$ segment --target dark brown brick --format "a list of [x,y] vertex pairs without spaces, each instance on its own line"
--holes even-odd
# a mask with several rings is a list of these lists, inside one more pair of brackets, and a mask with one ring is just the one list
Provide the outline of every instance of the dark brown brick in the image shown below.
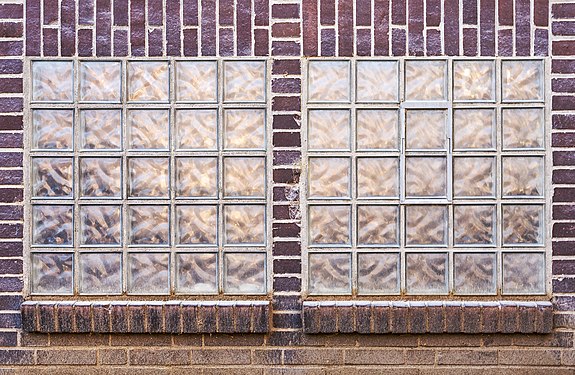
[[58,29],[50,28],[43,28],[43,50],[44,56],[59,56],[58,45]]
[[251,0],[236,0],[236,38],[237,56],[248,56],[252,55],[252,27],[251,16],[252,18]]
[[[21,202],[23,199],[23,190],[20,188],[0,188],[0,202],[9,203]],[[19,225],[9,225],[15,228]]]
[[273,245],[273,256],[299,256],[301,253],[301,243],[297,241],[276,241]]
[[111,329],[111,313],[112,307],[108,304],[103,304],[95,303],[92,307],[93,318],[94,332],[102,333],[113,332],[118,332],[114,329]]
[[321,29],[321,51],[320,56],[335,56],[336,40],[336,35],[334,29]]
[[570,56],[575,54],[575,42],[573,41],[554,41],[552,44],[552,51],[553,55],[558,56]]
[[477,33],[477,29],[473,28],[464,28],[463,33],[463,52],[465,56],[476,56],[478,51],[477,50],[478,46]]
[[381,334],[391,332],[390,320],[391,314],[390,310],[390,306],[385,304],[379,304],[375,303],[372,308],[373,328],[373,332]]
[[424,26],[424,4],[423,0],[410,0],[408,3],[409,18],[408,22],[409,50],[409,55],[416,56],[423,56],[424,52],[424,40],[423,36]]
[[254,22],[255,26],[269,26],[269,0],[254,0],[254,14],[255,12]]
[[148,304],[146,308],[146,332],[153,333],[160,333],[164,332],[163,321],[163,308],[162,304]]
[[22,260],[16,259],[4,259],[0,258],[0,274],[21,274],[23,271],[23,264]]
[[405,25],[406,23],[406,1],[404,0],[391,0],[391,19],[393,24],[396,25]]
[[129,324],[128,322],[130,317],[128,313],[128,309],[126,304],[113,303],[110,307],[110,316],[111,326],[112,332],[117,333],[129,333]]
[[274,151],[273,156],[273,162],[274,166],[281,166],[279,165],[285,166],[296,165],[301,162],[301,152],[297,151],[284,150],[280,151]]
[[429,333],[441,333],[445,332],[445,327],[444,308],[442,303],[435,303],[431,302],[427,304],[428,328]]
[[531,19],[530,8],[531,0],[515,0],[515,43],[516,55],[521,56],[530,56],[531,36]]
[[391,333],[408,333],[408,314],[409,308],[407,304],[408,303],[396,302],[392,305],[391,310],[390,318],[391,324]]
[[519,307],[518,318],[518,331],[522,333],[530,333],[535,332],[536,316],[535,303],[533,307],[521,306]]
[[252,307],[253,320],[253,324],[252,333],[267,333],[269,330],[269,320],[270,316],[269,305],[265,304],[254,304]]
[[[575,224],[567,223],[555,223],[553,226],[553,236],[558,238],[563,237],[572,237],[575,232]],[[562,263],[553,263],[558,266]],[[560,262],[571,262],[569,261],[557,261]]]
[[[181,311],[180,304],[174,303],[168,303],[164,305],[165,325],[165,332],[167,333],[178,334],[182,332],[181,325]],[[195,313],[194,315],[194,321],[195,319]]]
[[114,56],[127,56],[128,54],[128,34],[126,30],[115,30],[114,33],[114,42],[113,40],[114,48]]
[[553,201],[556,202],[575,202],[575,189],[569,188],[555,188],[554,190]]
[[301,291],[301,279],[294,277],[275,277],[273,283],[273,289],[276,291],[294,291],[298,292]]
[[254,42],[255,40],[254,48],[254,52],[256,56],[270,56],[269,45],[269,34],[268,30],[264,29],[254,29]]
[[498,51],[499,55],[504,56],[513,56],[513,45],[512,30],[508,29],[503,29],[498,31]]
[[512,333],[517,332],[517,321],[518,309],[516,305],[510,304],[502,303],[501,309],[500,330],[503,333]]
[[389,55],[389,0],[374,0],[374,23],[373,27],[374,31],[374,55],[378,56],[382,55],[386,56]]
[[201,26],[201,47],[202,55],[209,56],[214,56],[216,53],[216,4],[215,0],[201,0],[202,9]]
[[273,145],[276,147],[301,147],[301,136],[299,132],[275,132],[273,135]]
[[183,22],[184,26],[198,26],[198,0],[183,0]]
[[[291,22],[281,22],[275,23],[272,27],[272,37],[277,38],[296,38],[301,35],[300,30],[300,24]],[[305,49],[305,42],[304,44],[304,51]],[[316,40],[316,46],[317,44],[317,38]],[[308,37],[308,34],[305,35]],[[305,2],[304,5],[305,8]]]
[[573,115],[553,115],[552,118],[552,123],[553,129],[575,129],[575,116]]
[[302,269],[301,268],[301,260],[297,259],[274,259],[273,266],[274,274],[280,274],[301,273]]
[[446,303],[445,309],[446,333],[458,333],[462,331],[462,317],[463,319],[462,309],[459,304],[454,304]]
[[459,0],[444,0],[444,25],[443,29],[444,35],[444,51],[447,56],[455,56],[459,55]]
[[[78,16],[79,14],[78,23],[81,25],[94,25],[94,0],[78,0]],[[128,4],[127,0],[114,0],[114,11],[115,25],[122,26],[128,26]]]
[[575,183],[575,170],[554,170],[552,174],[552,182],[558,184],[571,184]]
[[404,29],[400,29],[394,28],[392,31],[392,56],[406,56],[406,33]]
[[76,303],[73,308],[74,320],[74,332],[83,333],[92,332],[92,327],[91,306],[87,303]]
[[184,29],[183,32],[184,41],[183,42],[184,56],[198,56],[198,33],[197,29]]
[[442,51],[441,31],[437,30],[431,29],[427,31],[426,44],[426,52],[428,56],[437,56],[441,55]]
[[23,33],[23,27],[22,23],[8,22],[0,22],[0,37],[9,37],[7,38],[13,37],[15,38],[22,37]]
[[273,328],[302,328],[302,315],[299,313],[283,313],[279,314],[272,314]]
[[359,56],[371,56],[371,45],[372,47],[371,38],[371,30],[367,29],[358,29],[356,32],[356,54]]
[[354,308],[352,303],[344,303],[346,304],[336,305],[337,327],[337,331],[341,333],[352,333],[356,331],[355,323]]
[[181,40],[180,31],[181,33],[180,7],[181,3],[180,0],[166,0],[166,49],[167,55],[172,56],[181,56],[180,44]]
[[92,43],[93,39],[92,30],[86,29],[79,29],[78,32],[78,55],[83,57],[88,56],[92,56],[93,52]]
[[73,310],[73,304],[71,301],[66,303],[58,303],[56,310],[58,332],[70,333],[74,332],[73,319],[74,315]]
[[299,59],[274,59],[272,66],[272,74],[277,75],[296,75],[301,74],[301,65]]
[[299,56],[301,53],[300,43],[296,41],[272,41],[272,56]]
[[40,26],[41,22],[40,19],[41,9],[40,0],[30,0],[26,2],[26,53],[29,56],[39,56],[41,47],[41,35]]
[[56,325],[55,307],[53,303],[42,303],[38,305],[38,316],[39,322],[38,326],[40,332],[47,333],[57,332]]
[[368,303],[356,302],[354,309],[355,311],[355,318],[356,332],[363,334],[371,333],[372,329],[371,324],[372,319],[371,304]]
[[[146,332],[145,321],[145,304],[130,304],[126,307],[122,306],[123,310],[124,309],[129,326],[128,332],[133,333],[142,333]],[[112,321],[113,327],[115,323],[114,316],[114,308],[113,306],[112,315],[113,319]]]
[[481,309],[480,305],[472,306],[466,305],[463,310],[463,328],[462,332],[467,333],[481,333]]
[[314,334],[322,332],[322,326],[320,318],[320,310],[318,306],[305,306],[303,311],[304,315],[303,317],[304,323],[304,331],[309,334]]
[[560,18],[575,18],[575,4],[572,4],[568,2],[564,2],[566,3],[558,4],[553,4],[552,7],[552,16],[557,19]]
[[568,255],[575,255],[575,242],[569,241],[553,241],[552,243],[552,247],[553,255],[557,256]]
[[571,147],[575,146],[575,133],[553,133],[552,136],[552,146],[555,147]]
[[[181,306],[181,323],[183,333],[195,333],[202,332],[204,325],[203,319],[201,323],[201,329],[198,325],[198,307],[196,304],[188,303],[184,302]],[[177,328],[179,332],[179,324],[176,324],[175,318],[179,322],[180,315],[176,311],[175,305],[171,314],[170,320],[174,319],[174,321],[170,323],[170,332],[174,332]],[[215,331],[215,316],[213,319],[213,331]],[[166,316],[166,322],[168,322],[168,316]],[[215,307],[214,309],[214,315],[215,313]],[[202,318],[204,317],[202,313]],[[208,321],[209,326],[210,321]]]
[[21,241],[19,242],[0,242],[0,249],[1,253],[5,256],[19,256],[21,257],[23,253],[23,245]]
[[320,19],[321,25],[326,26],[330,26],[335,25],[335,0],[320,0]]
[[284,168],[280,169],[273,169],[273,179],[274,183],[298,184],[299,182],[301,171],[300,169]]
[[[21,98],[16,98],[7,97],[3,98],[0,98],[0,111],[5,113],[10,112],[22,112],[23,108],[23,99]],[[0,49],[1,47],[1,41],[0,43]],[[1,51],[0,54],[1,56]]]
[[298,78],[276,78],[272,80],[272,93],[292,93],[297,94],[301,93],[301,80]]
[[252,326],[251,328],[251,323],[252,309],[251,305],[242,303],[237,303],[233,311],[233,317],[235,324],[234,330],[238,333],[247,333],[251,332]]
[[408,333],[423,333],[427,332],[427,309],[424,303],[418,304],[411,303],[408,314],[408,320],[409,318],[408,327]]
[[234,308],[233,303],[225,304],[221,304],[217,306],[217,332],[222,333],[233,333],[235,329],[234,324]]
[[34,332],[38,330],[37,306],[36,304],[23,304],[21,312],[22,316],[23,326],[22,327],[24,331],[30,332]]
[[300,129],[300,116],[297,114],[293,114],[279,115],[275,114],[273,117],[273,129]]
[[[198,332],[209,333],[216,332],[216,308],[215,304],[203,304],[197,307],[197,316]],[[185,304],[182,304],[182,314],[184,317],[185,311]],[[185,319],[184,322],[185,325]]]
[[[23,120],[22,116],[13,116],[10,115],[6,116],[0,116],[0,130],[22,130],[23,126]],[[0,69],[0,74],[1,72],[1,67]]]
[[320,306],[319,311],[319,333],[337,333],[337,309],[334,304],[329,305],[325,304]]
[[148,56],[163,56],[163,31],[160,29],[153,29],[148,31]]

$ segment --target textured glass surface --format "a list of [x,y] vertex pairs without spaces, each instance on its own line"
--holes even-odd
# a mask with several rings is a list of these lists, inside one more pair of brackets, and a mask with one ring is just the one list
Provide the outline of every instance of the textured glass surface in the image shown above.
[[543,100],[543,65],[542,61],[523,61],[506,61],[502,62],[502,97],[503,101]]
[[128,210],[129,218],[129,238],[130,244],[137,245],[165,245],[169,244],[169,207],[157,205],[155,206],[145,206],[130,206]]
[[227,197],[265,197],[265,158],[255,157],[226,157],[224,160],[224,195]]
[[73,61],[34,61],[32,64],[32,101],[49,101],[54,102],[69,101],[73,100]]
[[448,278],[447,274],[448,266],[448,258],[447,254],[441,253],[420,254],[416,253],[406,254],[406,282],[407,292],[413,294],[422,294],[447,293],[447,288]]
[[476,197],[495,196],[494,188],[495,184],[495,157],[453,157],[453,192],[455,197]]
[[329,254],[309,254],[309,282],[308,289],[311,294],[338,294],[351,292],[351,256],[347,253],[333,253]]
[[33,185],[32,189],[34,197],[72,197],[73,193],[72,188],[72,183],[73,165],[72,158],[32,158],[32,181]]
[[230,245],[237,244],[243,245],[254,244],[264,245],[266,241],[265,238],[265,205],[226,205],[224,208],[224,221],[225,243]]
[[73,214],[73,206],[41,205],[33,205],[32,210],[33,225],[32,232],[32,244],[37,245],[50,245],[55,246],[72,245],[73,241],[73,226],[72,222]]
[[461,253],[456,253],[454,256],[454,288],[456,294],[496,294],[496,270],[497,266],[496,255],[492,253],[479,254]]
[[447,245],[447,224],[448,216],[447,207],[443,206],[427,205],[414,205],[405,207],[406,221],[406,244],[415,246],[420,245]]
[[208,102],[213,102],[217,101],[217,61],[178,61],[175,68],[176,76],[176,100],[181,101]]
[[245,148],[260,149],[265,148],[265,109],[232,109],[224,111],[224,147],[228,149],[241,149]]
[[447,115],[445,111],[439,110],[406,110],[406,147],[409,149],[445,149],[447,136],[446,133],[446,125]]
[[176,292],[180,293],[199,294],[207,294],[217,293],[217,254],[213,253],[196,253],[192,254],[176,254]]
[[182,157],[176,159],[176,193],[178,197],[217,197],[217,157]]
[[73,274],[72,270],[73,264],[73,254],[36,253],[38,254],[32,254],[32,276],[31,285],[33,293],[52,294],[70,294],[73,290]]
[[266,66],[265,62],[261,61],[224,61],[224,101],[231,101],[235,102],[242,101],[254,102],[256,101],[260,102],[265,100],[266,96],[265,92],[266,86],[265,78]]
[[169,158],[153,158],[132,158],[128,159],[129,179],[129,197],[168,197],[169,189],[168,171],[169,167]]
[[454,100],[494,100],[495,96],[494,84],[495,80],[494,71],[495,73],[495,65],[493,61],[455,61],[453,67],[453,87]]
[[169,293],[169,254],[157,253],[133,253],[127,255],[128,265],[128,293],[135,294],[165,294]]
[[217,111],[210,109],[196,109],[186,110],[176,110],[175,120],[176,130],[176,147],[179,149],[217,149]]
[[395,294],[399,293],[400,277],[400,269],[399,271],[400,259],[399,254],[363,253],[358,255],[358,292],[361,294]]
[[503,244],[508,245],[526,245],[543,244],[544,230],[544,221],[543,206],[539,205],[503,205],[502,211],[503,221]]
[[308,100],[315,102],[333,101],[342,102],[346,102],[350,100],[351,81],[350,72],[350,63],[347,61],[310,61],[308,67]]
[[167,101],[169,98],[169,67],[168,62],[160,61],[132,61],[127,63],[128,75],[128,101]]
[[81,245],[120,245],[122,242],[121,206],[97,205],[85,205],[80,207],[80,223]]
[[545,293],[545,254],[541,253],[505,253],[503,256],[503,288],[502,292],[505,294],[541,294]]
[[347,110],[310,110],[308,113],[308,149],[341,149],[348,150],[350,147],[350,112]]
[[127,118],[128,134],[128,144],[130,149],[165,149],[169,148],[169,110],[129,110]]
[[80,292],[84,294],[120,294],[122,291],[122,268],[121,261],[122,255],[114,253],[85,253],[80,255]]
[[67,110],[40,109],[32,111],[32,115],[33,133],[32,148],[43,149],[71,149],[73,142],[73,134],[74,110]]
[[228,293],[237,294],[262,294],[266,292],[265,263],[265,254],[259,253],[226,253],[224,256],[224,291]]
[[356,112],[357,149],[398,149],[398,114],[396,110],[367,110],[361,109]]
[[309,230],[310,236],[309,241],[311,245],[343,245],[350,244],[350,232],[351,208],[348,206],[335,205],[325,206],[314,206],[309,206]]
[[179,205],[176,210],[177,226],[177,232],[176,236],[178,244],[185,245],[195,244],[196,245],[217,245],[217,206],[209,205]]
[[80,110],[81,142],[82,149],[113,149],[117,150],[122,148],[121,130],[122,122],[122,111],[120,109],[112,110]]
[[388,206],[379,205],[375,206],[357,206],[357,234],[358,238],[357,241],[359,245],[392,246],[399,244],[399,208],[396,206]]
[[121,197],[121,179],[122,158],[80,158],[80,189],[82,197]]
[[399,197],[399,158],[357,158],[357,181],[358,197]]
[[544,148],[544,110],[541,108],[510,108],[502,110],[503,148]]
[[446,61],[420,61],[410,60],[405,62],[405,75],[406,79],[405,90],[406,100],[446,100],[446,74],[447,70]]
[[495,147],[494,135],[495,119],[495,111],[491,109],[457,109],[453,111],[453,123],[454,139],[453,147],[456,149],[491,149]]
[[399,70],[397,61],[357,61],[357,67],[356,100],[361,102],[378,101],[398,101]]
[[454,221],[453,225],[454,233],[454,243],[457,245],[487,245],[495,243],[495,231],[496,213],[495,206],[487,205],[456,205],[453,209]]
[[85,101],[110,101],[119,102],[121,98],[121,73],[122,67],[120,62],[86,61],[80,63],[80,68],[79,72],[80,78],[80,100]]
[[543,196],[544,192],[544,157],[523,156],[518,157],[502,157],[502,192],[504,196]]
[[447,182],[446,175],[447,161],[445,157],[406,157],[405,161],[406,165],[406,183],[405,190],[407,196],[416,197],[442,197],[447,195]]
[[309,158],[309,197],[350,197],[350,160],[347,158]]

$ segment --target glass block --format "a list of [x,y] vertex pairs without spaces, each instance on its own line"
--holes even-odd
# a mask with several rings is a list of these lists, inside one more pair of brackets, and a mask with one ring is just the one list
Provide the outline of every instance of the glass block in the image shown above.
[[545,284],[545,254],[541,253],[503,253],[503,294],[544,294],[546,289]]
[[217,102],[217,61],[178,61],[175,68],[176,76],[176,100],[181,101],[206,102]]
[[169,163],[169,158],[128,158],[129,182],[129,197],[163,197],[167,198],[169,194],[169,181],[168,177]]
[[495,100],[495,66],[494,61],[455,61],[453,67],[454,73],[454,100],[482,101]]
[[350,159],[346,158],[309,158],[309,197],[350,197]]
[[357,181],[358,197],[399,197],[399,158],[357,158]]
[[544,73],[542,61],[530,61],[523,60],[519,61],[503,61],[501,66],[502,72],[502,101],[527,101],[531,100],[538,101],[543,100],[543,77]]
[[491,245],[495,244],[495,231],[496,213],[495,206],[487,205],[457,205],[453,207],[454,213],[454,243],[457,245]]
[[510,108],[502,110],[503,147],[507,149],[516,148],[544,148],[544,110],[541,108]]
[[224,101],[241,102],[245,101],[250,102],[263,102],[266,97],[266,65],[264,61],[224,61]]
[[266,256],[262,253],[226,253],[224,256],[224,292],[234,294],[262,294],[266,293],[266,266],[265,268]]
[[544,192],[544,157],[521,156],[519,157],[502,157],[502,192],[504,196],[543,196]]
[[121,99],[121,84],[122,80],[121,73],[122,67],[120,62],[84,61],[80,63],[80,101],[96,101],[119,102]]
[[133,149],[169,149],[169,110],[129,110],[127,118],[128,148]]
[[453,111],[453,145],[454,149],[493,149],[495,145],[494,131],[496,115],[494,109],[457,109]]
[[446,132],[447,112],[442,110],[406,110],[406,147],[409,149],[445,149],[447,137]]
[[413,205],[405,207],[406,221],[406,244],[414,246],[423,245],[447,245],[447,230],[448,212],[447,207],[435,205]]
[[96,197],[100,198],[109,197],[121,197],[121,193],[122,177],[121,173],[122,167],[122,158],[80,158],[80,188],[82,197]]
[[387,206],[380,205],[376,206],[357,206],[357,234],[358,238],[357,241],[358,245],[379,246],[397,246],[399,243],[399,208],[396,206]]
[[495,158],[491,157],[453,157],[453,188],[454,196],[459,197],[491,197],[495,195]]
[[313,102],[324,102],[328,101],[345,102],[350,102],[351,79],[350,65],[349,61],[310,61],[308,67],[308,101]]
[[122,148],[122,111],[119,109],[114,109],[110,110],[80,110],[81,142],[82,149],[103,149],[118,150]]
[[225,205],[224,210],[225,244],[229,245],[263,245],[266,243],[265,234],[265,205]]
[[80,207],[80,221],[81,245],[121,245],[122,241],[122,237],[121,206],[96,205],[85,205]]
[[44,253],[32,254],[32,274],[31,287],[33,293],[46,294],[71,294],[73,291],[73,254]]
[[399,254],[361,253],[358,256],[358,293],[363,294],[398,294],[400,291],[400,259]]
[[176,158],[176,195],[179,197],[217,197],[218,188],[217,185],[217,177],[218,171],[217,164],[217,157],[199,157],[191,158],[183,157],[181,158]]
[[177,231],[176,235],[177,243],[181,245],[217,245],[217,226],[218,220],[217,211],[217,206],[203,205],[179,205],[176,210],[177,226]]
[[130,227],[129,230],[129,240],[132,245],[169,245],[169,206],[130,206],[128,210]]
[[406,195],[412,197],[444,197],[447,193],[447,161],[445,157],[406,157],[405,161],[406,165],[406,185],[405,187]]
[[32,232],[32,245],[38,245],[66,246],[73,244],[73,206],[41,205],[33,205],[32,210],[33,225]]
[[42,109],[32,111],[33,136],[32,143],[32,148],[39,149],[72,149],[73,141],[73,133],[74,111],[70,110]]
[[544,236],[544,213],[543,206],[539,205],[503,205],[502,209],[503,221],[503,245],[542,245]]
[[397,61],[357,61],[357,67],[356,100],[359,102],[382,101],[398,101],[399,70]]
[[447,274],[448,268],[448,258],[447,254],[441,253],[429,253],[425,254],[417,253],[406,254],[406,283],[407,293],[412,294],[443,294],[448,292],[448,278]]
[[34,61],[32,64],[32,101],[69,102],[73,100],[73,78],[74,74],[72,61]]
[[80,293],[85,294],[122,294],[122,266],[121,261],[122,255],[115,253],[85,253],[80,255]]
[[223,162],[224,164],[224,196],[229,197],[265,197],[265,158],[261,157],[226,157]]
[[193,109],[191,110],[176,110],[175,120],[176,124],[176,147],[179,149],[217,149],[217,133],[218,119],[217,110],[207,109]]
[[326,206],[317,206],[313,205],[309,207],[309,241],[311,245],[349,245],[351,236],[350,232],[351,210],[349,206],[334,205]]
[[398,149],[398,114],[396,110],[368,110],[360,109],[356,113],[357,148],[361,150],[366,149]]
[[308,113],[308,149],[337,149],[350,150],[350,112],[347,110],[310,110]]
[[32,158],[32,195],[35,197],[66,197],[71,198],[73,195],[72,181],[73,177],[73,162],[72,158],[52,158]]
[[406,95],[406,100],[446,100],[446,84],[447,68],[446,61],[417,61],[411,60],[405,62],[405,77],[406,85],[405,89]]
[[218,292],[217,273],[217,254],[213,253],[196,253],[192,254],[176,254],[176,293],[199,294],[213,294]]
[[454,288],[456,294],[476,295],[495,294],[497,290],[496,281],[496,271],[497,267],[496,254],[490,253],[473,254],[469,253],[456,253],[454,256]]
[[224,148],[229,149],[265,149],[265,109],[230,109],[224,111]]
[[309,255],[309,282],[308,289],[310,294],[347,294],[351,293],[351,256],[347,253],[339,253],[323,254],[313,253]]
[[128,101],[169,101],[169,63],[162,61],[131,61],[127,63],[128,77]]
[[127,255],[128,266],[127,285],[129,294],[168,294],[170,290],[169,283],[169,254],[159,253],[132,253]]

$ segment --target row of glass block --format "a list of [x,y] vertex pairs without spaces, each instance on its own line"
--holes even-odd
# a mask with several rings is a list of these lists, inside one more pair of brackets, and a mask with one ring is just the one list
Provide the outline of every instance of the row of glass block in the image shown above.
[[[179,294],[217,294],[220,290],[228,294],[264,294],[266,290],[266,253],[225,253],[221,255],[214,253],[154,253],[150,252],[110,253],[87,252],[78,254],[64,253],[31,253],[31,288],[33,294],[74,294],[74,278],[77,284],[76,292],[80,294],[91,294],[112,295],[125,293],[132,294],[168,294],[172,291]],[[169,276],[174,266],[174,275]],[[170,263],[173,256],[175,265]]]
[[[487,252],[475,253],[454,253],[452,261],[447,253],[406,253],[403,258],[399,253],[364,253],[354,254],[343,252],[310,253],[308,260],[309,275],[308,290],[310,294],[352,294],[352,279],[358,294],[378,294],[382,295],[399,294],[403,291],[407,294],[446,294],[451,292],[457,295],[495,295],[500,288],[502,294],[510,295],[517,294],[545,294],[545,254],[541,252],[525,253],[504,252],[499,261],[496,253]],[[405,264],[405,285],[401,287],[401,263]],[[449,262],[454,262],[450,272]],[[502,286],[497,280],[502,277]]]

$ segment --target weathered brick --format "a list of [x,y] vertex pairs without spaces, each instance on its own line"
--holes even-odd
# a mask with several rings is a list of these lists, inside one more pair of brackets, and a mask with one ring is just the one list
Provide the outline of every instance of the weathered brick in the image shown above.
[[148,304],[146,307],[146,332],[153,333],[160,333],[164,332],[163,323],[163,306],[160,304]]
[[281,364],[282,360],[282,350],[278,350],[274,349],[269,350],[255,350],[253,353],[253,364],[259,364],[270,365]]
[[56,310],[57,322],[58,332],[74,332],[73,321],[73,316],[74,318],[73,309],[73,303],[70,302],[66,303],[58,303]]
[[[108,304],[103,304],[95,303],[92,307],[93,320],[94,332],[104,333],[109,332],[118,332],[111,329],[111,306]],[[86,323],[86,316],[84,315],[83,319]],[[84,314],[86,314],[87,310],[84,310]]]
[[272,18],[280,19],[299,18],[299,4],[285,3],[287,4],[272,4]]
[[84,304],[76,303],[73,308],[74,323],[74,327],[73,332],[83,333],[90,332],[92,331],[91,306],[88,304]]
[[184,365],[190,363],[190,350],[174,349],[132,349],[129,354],[129,361],[130,365]]
[[173,311],[170,312],[171,316],[166,315],[166,326],[168,326],[168,319],[173,320],[170,324],[169,332],[174,332],[175,331],[179,332],[180,320],[181,320],[182,333],[193,333],[202,332],[205,325],[204,322],[205,320],[207,328],[213,329],[211,332],[215,331],[215,316],[213,323],[213,328],[210,321],[206,319],[202,313],[201,316],[202,320],[201,325],[202,330],[198,329],[198,307],[194,304],[183,303],[181,307],[181,315],[178,307],[177,312],[175,306],[172,307]]
[[284,363],[290,365],[299,365],[303,364],[308,365],[330,365],[343,364],[343,350],[339,349],[317,349],[303,348],[301,349],[286,349],[284,352]]
[[23,281],[21,277],[0,277],[0,291],[7,292],[18,292],[22,291],[23,285]]
[[104,365],[123,365],[127,364],[127,351],[124,349],[99,349],[98,352],[99,360],[99,364]]
[[[164,305],[164,308],[165,332],[168,333],[177,334],[181,333],[181,309],[179,304],[173,303],[168,303]],[[194,319],[195,321],[195,314]]]
[[[116,309],[116,306],[113,306],[112,313],[112,322],[113,328],[117,324],[123,329],[122,319],[126,319],[126,325],[130,324],[129,325],[128,332],[135,333],[142,333],[146,332],[145,321],[145,305],[141,304],[137,304],[133,305],[131,304],[126,307],[124,306],[120,307],[125,311],[121,315],[117,315],[117,322],[115,319],[115,308],[118,313],[120,309]],[[124,330],[119,332],[125,332]]]
[[408,333],[423,333],[427,332],[427,310],[424,304],[420,305],[422,306],[416,305],[418,306],[410,306],[408,314],[408,320],[409,318],[408,327]]
[[22,306],[22,311],[21,309],[23,323],[23,327],[22,327],[24,331],[32,332],[37,331],[38,327],[37,306],[36,304],[26,304]]
[[498,358],[498,354],[497,350],[486,350],[483,349],[479,350],[446,350],[438,351],[437,356],[438,364],[443,365],[493,365],[497,364]]
[[[216,332],[216,306],[209,304],[204,304],[199,306],[197,310],[197,314],[198,332],[203,332],[207,333]],[[182,317],[185,313],[185,303],[182,307]]]
[[527,350],[505,349],[499,349],[499,364],[504,365],[519,365],[556,366],[560,364],[561,351],[555,350],[537,350],[533,349]]
[[0,350],[0,364],[7,365],[30,365],[34,364],[34,350],[22,350],[18,349],[12,350],[8,350]]
[[252,327],[251,326],[252,307],[248,304],[241,304],[237,303],[233,311],[233,319],[235,323],[234,328],[234,332],[241,333],[247,333],[251,332]]
[[272,314],[273,327],[278,328],[302,328],[302,317],[300,313],[296,313],[292,314],[280,313],[282,314]]
[[391,322],[391,333],[408,333],[408,313],[409,309],[407,304],[399,303],[394,303],[391,308],[390,320]]
[[222,333],[234,333],[234,322],[233,318],[234,312],[234,308],[233,304],[222,304],[217,307],[217,332]]
[[456,304],[452,305],[446,303],[445,310],[446,332],[451,333],[457,333],[462,331],[462,309],[460,305]]
[[251,354],[250,350],[242,349],[203,349],[201,350],[191,349],[191,363],[199,365],[213,365],[217,364],[221,365],[228,364],[233,364],[237,365],[242,364],[251,364]]
[[37,350],[37,363],[41,365],[96,365],[96,350]]
[[338,332],[343,333],[350,333],[355,332],[355,325],[354,308],[352,304],[345,303],[341,305],[336,305],[337,330]]
[[274,146],[279,147],[301,147],[301,134],[298,132],[274,132],[273,137],[273,142]]
[[397,349],[386,348],[382,349],[345,349],[345,364],[360,365],[397,365],[405,363],[405,354],[403,349]]

